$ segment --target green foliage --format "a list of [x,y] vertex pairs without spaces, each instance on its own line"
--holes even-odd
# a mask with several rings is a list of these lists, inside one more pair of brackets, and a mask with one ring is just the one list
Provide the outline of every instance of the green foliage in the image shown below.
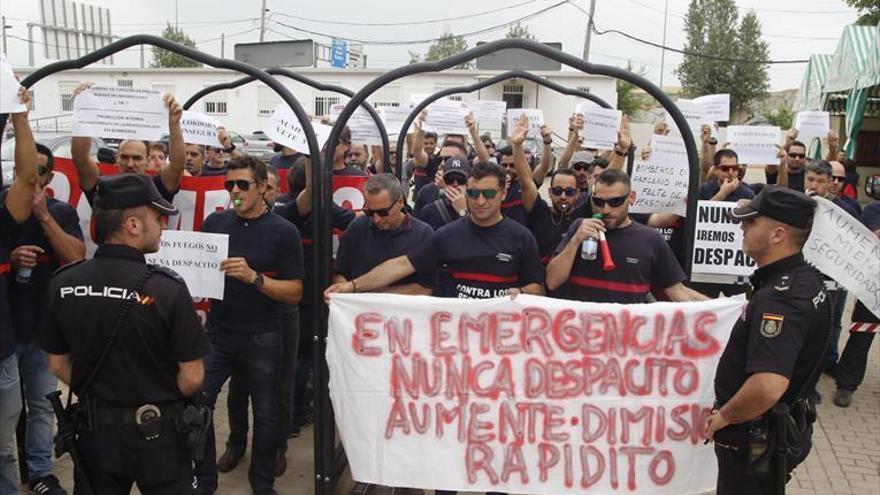
[[[157,68],[176,68],[201,67],[200,63],[183,56],[154,46],[152,49],[153,60],[150,67]],[[162,34],[163,38],[191,48],[197,48],[195,40],[188,36],[183,31],[172,26],[168,23]]]
[[859,25],[867,25],[872,26],[880,23],[880,0],[844,0],[849,6],[858,10],[859,17],[855,23]]
[[[617,109],[620,110],[632,120],[636,118],[641,112],[646,111],[651,108],[651,98],[645,94],[637,92],[637,86],[621,79],[616,79],[617,99]],[[637,69],[634,68],[632,61],[627,62],[626,70],[633,72],[641,76],[646,76],[647,72],[645,67],[641,66]]]
[[[466,40],[462,36],[457,36],[451,33],[444,33],[439,40],[430,46],[424,57],[424,61],[429,62],[441,60],[465,51],[468,47]],[[472,61],[455,67],[457,69],[467,69],[473,67],[474,62]]]
[[505,37],[509,39],[512,38],[516,38],[534,40],[536,39],[534,35],[530,33],[527,25],[522,25],[518,21],[515,25],[511,25]]
[[794,120],[795,113],[790,108],[783,106],[771,111],[766,111],[763,115],[769,125],[776,126],[784,130],[791,128]]
[[761,26],[754,12],[747,13],[740,21],[734,0],[692,0],[685,21],[686,44],[684,51],[739,61],[721,60],[685,54],[683,61],[675,71],[681,82],[684,96],[695,97],[708,94],[727,93],[731,94],[731,110],[733,114],[745,114],[753,102],[765,96],[769,88],[766,62],[769,56],[768,44],[761,39]]

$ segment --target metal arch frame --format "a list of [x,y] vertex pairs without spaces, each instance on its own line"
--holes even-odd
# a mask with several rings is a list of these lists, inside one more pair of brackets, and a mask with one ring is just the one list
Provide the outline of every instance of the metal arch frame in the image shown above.
[[[351,90],[337,85],[325,84],[287,69],[281,68],[272,68],[263,70],[268,74],[275,76],[283,76],[318,90],[334,92],[351,98],[356,94]],[[239,79],[206,87],[194,94],[182,105],[186,111],[193,106],[200,99],[216,91],[234,89],[254,81],[256,78],[252,76],[246,76]],[[364,101],[361,107],[370,114],[379,131],[383,146],[383,163],[389,163],[389,141],[385,125],[378,113],[368,102]]]
[[514,78],[529,80],[540,86],[546,87],[564,95],[581,97],[597,104],[604,108],[614,108],[606,101],[600,97],[589,92],[580,90],[567,88],[551,81],[522,70],[512,70],[475,83],[471,85],[449,88],[433,94],[415,106],[405,121],[399,133],[396,149],[397,157],[395,164],[398,178],[402,178],[403,146],[409,128],[420,112],[434,102],[446,96],[459,93],[470,93],[495,84]]
[[[659,88],[643,77],[620,68],[586,62],[574,56],[530,40],[518,39],[503,39],[480,45],[443,60],[407,65],[381,75],[368,83],[351,99],[339,116],[327,141],[323,167],[312,169],[312,205],[330,205],[332,200],[331,182],[334,153],[343,127],[354,112],[368,97],[387,84],[407,76],[421,73],[442,71],[503,49],[522,49],[562,63],[588,74],[606,76],[624,80],[637,86],[654,98],[663,106],[681,131],[688,157],[689,175],[687,214],[685,221],[685,233],[687,240],[694,237],[699,181],[699,159],[693,135],[684,116],[671,99]],[[334,465],[340,458],[335,450],[335,426],[328,394],[328,369],[324,360],[315,360],[315,418],[316,477],[324,473],[324,483],[316,482],[316,493],[327,493],[337,482],[337,472]],[[326,348],[327,322],[327,308],[323,300],[323,288],[329,285],[331,273],[330,259],[332,218],[330,207],[311,211],[314,226],[315,282],[318,289],[314,293],[312,302],[315,308],[314,330],[317,338],[316,356],[322,356]],[[685,272],[691,274],[692,253],[689,249],[685,254]],[[323,447],[333,445],[333,449]]]

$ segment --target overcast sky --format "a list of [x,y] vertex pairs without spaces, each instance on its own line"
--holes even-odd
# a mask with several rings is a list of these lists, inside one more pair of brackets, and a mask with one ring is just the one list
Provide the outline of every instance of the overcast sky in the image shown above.
[[[331,38],[292,29],[279,23],[318,33],[374,41],[412,41],[436,38],[443,32],[465,34],[504,24],[552,6],[562,0],[443,0],[439,2],[402,0],[366,1],[323,0],[319,1],[267,0],[268,16],[266,40],[297,39],[309,38],[329,44]],[[179,27],[197,40],[199,49],[220,56],[220,34],[226,33],[226,55],[231,57],[233,43],[258,41],[261,0],[152,0],[145,2],[126,0],[91,0],[88,4],[110,8],[114,35],[122,36],[141,33],[159,34],[166,21],[179,23]],[[856,13],[841,0],[738,0],[741,13],[753,9],[757,12],[773,60],[806,59],[814,53],[833,53],[844,26],[855,21]],[[666,0],[596,0],[595,23],[600,30],[617,29],[646,40],[662,43]],[[539,41],[561,41],[565,52],[582,56],[590,0],[570,0],[574,5],[560,5],[524,22]],[[644,66],[650,79],[659,84],[661,69],[661,50],[625,39],[615,34],[592,36],[590,61],[624,67],[628,58]],[[8,18],[9,57],[14,66],[27,66],[27,22],[39,22],[39,0],[0,0],[0,13]],[[428,43],[398,45],[365,45],[369,67],[392,68],[409,62],[408,51],[423,53],[430,47]],[[666,46],[683,48],[683,18],[690,0],[668,0]],[[797,88],[806,64],[772,65],[769,70],[772,90]],[[673,72],[683,58],[678,53],[666,52],[663,85],[678,84]],[[466,37],[469,45],[504,37],[507,27]],[[135,48],[117,60],[117,66],[139,66],[139,51]],[[44,63],[41,45],[36,45],[37,65]],[[489,10],[496,11],[485,15],[474,15]],[[398,25],[370,25],[394,22]],[[462,17],[455,20],[441,21],[452,17]]]

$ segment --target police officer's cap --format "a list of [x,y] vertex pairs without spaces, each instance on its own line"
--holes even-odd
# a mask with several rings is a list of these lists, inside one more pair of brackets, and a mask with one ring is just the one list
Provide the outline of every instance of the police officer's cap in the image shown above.
[[153,176],[137,174],[121,174],[116,176],[99,177],[97,187],[96,198],[104,209],[119,209],[132,208],[140,206],[150,206],[156,209],[163,215],[175,215],[179,210],[161,196],[153,181]]
[[766,185],[758,195],[747,204],[730,210],[728,214],[731,219],[737,223],[745,219],[763,215],[797,228],[806,228],[812,220],[816,203],[813,199],[801,192],[777,185]]

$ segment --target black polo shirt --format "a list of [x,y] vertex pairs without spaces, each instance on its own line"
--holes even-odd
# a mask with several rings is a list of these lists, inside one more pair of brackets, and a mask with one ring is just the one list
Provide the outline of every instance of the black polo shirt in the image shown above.
[[[381,230],[375,227],[369,217],[360,217],[350,224],[340,242],[334,271],[351,280],[368,272],[385,261],[405,254],[429,242],[434,230],[426,223],[407,215],[400,226],[393,230]],[[399,281],[393,285],[416,283],[428,287],[433,285],[433,274],[414,274]]]
[[292,167],[301,156],[308,156],[298,152],[289,155],[285,155],[282,153],[277,153],[272,156],[269,161],[269,165],[276,169],[276,170],[289,169]]
[[[174,191],[168,191],[165,187],[161,178],[161,174],[155,174],[157,175],[152,175],[153,181],[162,198],[169,202],[173,202],[175,196],[179,189]],[[92,206],[97,192],[97,182],[95,186],[88,190],[83,192],[90,206]]]
[[766,372],[782,375],[791,380],[788,389],[780,400],[789,403],[812,390],[818,375],[813,376],[813,370],[823,357],[830,332],[831,306],[818,272],[805,262],[802,254],[798,253],[756,270],[750,279],[754,290],[744,313],[734,326],[730,338],[718,364],[714,383],[716,399],[720,406],[730,400],[752,374]]
[[133,298],[134,302],[103,365],[91,385],[88,393],[102,401],[119,406],[139,406],[145,403],[160,404],[178,401],[183,398],[177,386],[178,363],[192,361],[205,356],[207,349],[206,337],[192,304],[192,299],[183,280],[169,270],[158,269],[149,279],[141,291],[134,292],[136,285],[148,270],[143,254],[127,245],[105,244],[98,247],[92,260],[70,264],[58,271],[49,284],[48,302],[38,341],[43,349],[52,354],[69,354],[73,362],[72,387],[79,394],[85,380],[96,364],[111,334],[126,301]]
[[864,207],[862,214],[862,221],[872,232],[880,229],[880,201],[875,200]]
[[[595,260],[587,261],[582,259],[579,246],[564,293],[567,299],[591,302],[646,303],[648,292],[667,288],[685,280],[686,276],[669,248],[659,233],[654,229],[633,221],[626,227],[606,231],[606,238],[616,267],[613,271],[604,272],[601,251]],[[572,223],[556,250],[555,254],[560,254],[580,226],[582,219],[578,219]]]
[[[805,167],[802,167],[796,174],[789,171],[788,178],[788,188],[804,192]],[[765,172],[766,184],[776,184],[778,179],[778,172]]]
[[449,223],[443,215],[441,211],[445,210],[449,217],[454,221],[462,217],[461,215],[450,202],[444,199],[442,200],[438,198],[422,208],[416,216],[420,220],[429,225],[433,230],[437,230]]
[[832,202],[852,216],[860,221],[862,220],[860,212],[849,202],[840,197],[834,197]]
[[435,177],[440,164],[440,159],[439,155],[433,154],[428,155],[428,160],[424,167],[420,167],[413,165],[413,172],[414,194],[417,195],[421,188],[434,182]]
[[429,241],[408,252],[407,256],[418,273],[433,274],[445,264],[449,277],[440,277],[435,295],[441,297],[451,297],[481,299],[504,296],[508,288],[520,288],[531,283],[544,284],[544,269],[540,262],[536,241],[530,232],[523,226],[503,216],[501,221],[490,227],[482,227],[473,223],[470,217],[464,217],[449,224],[434,232]]
[[528,227],[536,239],[542,263],[546,265],[549,261],[564,235],[568,230],[572,222],[579,218],[586,217],[590,211],[590,205],[584,202],[577,206],[565,216],[559,214],[542,198],[538,197],[528,215]]
[[[241,219],[233,209],[210,214],[202,224],[202,232],[229,234],[229,258],[244,257],[250,268],[274,279],[285,280],[303,279],[303,259],[301,238],[295,226],[277,214],[268,212],[254,219]],[[253,285],[227,276],[223,300],[213,300],[208,320],[212,324],[224,330],[253,333],[277,331],[282,303],[261,292]]]
[[420,189],[416,195],[413,209],[413,213],[417,216],[424,207],[440,198],[439,193],[440,189],[436,186],[434,182],[425,185]]
[[[672,251],[679,264],[683,267],[686,253],[685,232],[685,225],[683,217],[678,217],[674,223],[668,226],[656,228]],[[651,214],[631,213],[630,218],[639,223],[648,226]]]
[[[698,194],[700,200],[709,200],[720,191],[720,184],[715,178],[702,184],[699,189]],[[753,191],[743,183],[739,183],[741,184],[725,198],[720,201],[735,202],[741,199],[752,199],[755,195]]]
[[[45,309],[47,287],[52,274],[59,266],[59,260],[44,232],[40,222],[32,215],[21,227],[12,240],[12,249],[24,245],[37,245],[46,252],[38,257],[38,264],[33,268],[30,281],[24,284],[18,283],[14,277],[10,277],[9,294],[10,308],[17,342],[29,342],[36,339],[40,320]],[[47,197],[48,211],[64,232],[81,240],[83,236],[77,211],[69,204]],[[0,199],[6,196],[0,193]]]
[[225,176],[228,171],[228,167],[225,163],[223,167],[216,168],[211,167],[204,163],[200,172],[200,177],[206,177]]
[[7,209],[4,201],[0,201],[0,361],[4,360],[15,352],[15,342],[7,292],[9,281],[14,276],[10,262],[11,246],[11,241],[18,225]]
[[503,215],[525,226],[528,226],[528,215],[525,209],[522,195],[522,191],[519,182],[515,180],[511,184],[503,201],[501,211]]

